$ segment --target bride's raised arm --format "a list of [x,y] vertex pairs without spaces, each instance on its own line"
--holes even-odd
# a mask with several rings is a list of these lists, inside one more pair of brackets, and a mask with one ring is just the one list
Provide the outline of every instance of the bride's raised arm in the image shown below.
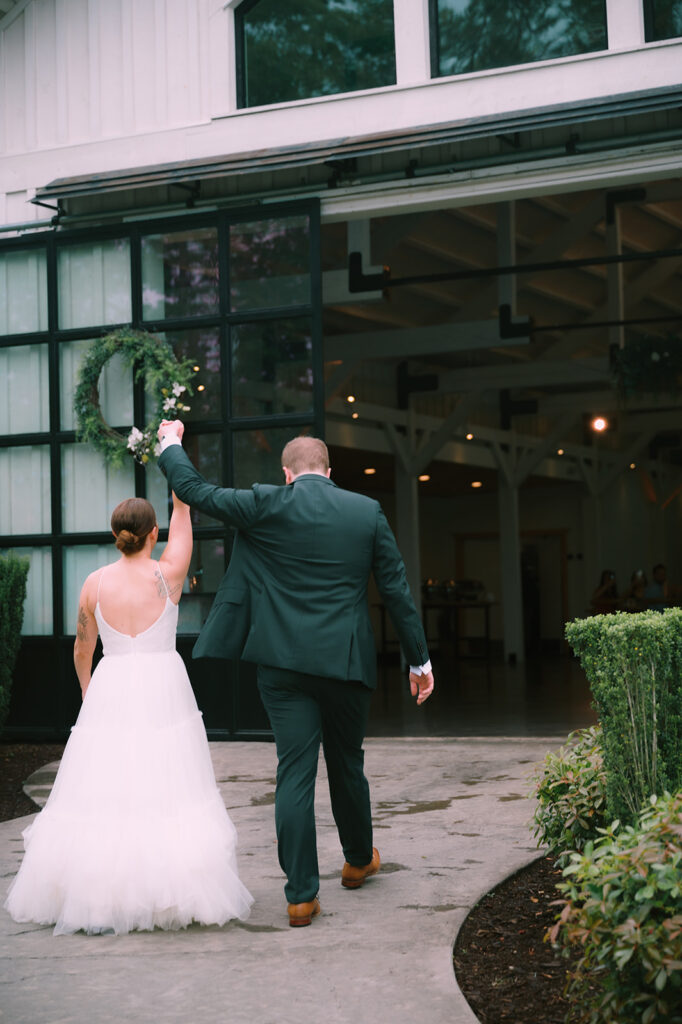
[[184,580],[187,574],[191,558],[193,546],[193,540],[190,513],[190,506],[181,501],[173,491],[173,509],[169,526],[168,542],[164,551],[159,560],[160,566],[168,586],[171,598],[178,603]]

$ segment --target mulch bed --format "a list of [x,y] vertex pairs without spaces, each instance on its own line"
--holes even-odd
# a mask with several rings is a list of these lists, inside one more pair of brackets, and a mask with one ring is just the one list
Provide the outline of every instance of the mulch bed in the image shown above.
[[61,758],[64,748],[64,744],[44,744],[10,743],[2,742],[0,746],[0,822],[34,813],[38,810],[36,804],[24,794],[22,787],[24,782],[33,772],[51,762]]
[[[568,961],[555,954],[542,937],[555,920],[557,909],[549,904],[560,896],[555,887],[562,875],[550,857],[538,860],[499,886],[480,901],[467,918],[460,932],[454,954],[454,965],[459,985],[481,1024],[563,1024],[570,1005],[563,996]],[[0,822],[33,813],[38,807],[23,793],[22,784],[32,772],[61,757],[64,744],[0,743]]]
[[551,945],[544,941],[544,935],[555,921],[560,908],[549,904],[562,897],[555,887],[562,876],[552,857],[544,857],[526,867],[485,896],[470,913],[459,934],[454,954],[454,964],[458,983],[481,1024],[564,1024],[570,1005],[563,995],[570,962],[553,951]]

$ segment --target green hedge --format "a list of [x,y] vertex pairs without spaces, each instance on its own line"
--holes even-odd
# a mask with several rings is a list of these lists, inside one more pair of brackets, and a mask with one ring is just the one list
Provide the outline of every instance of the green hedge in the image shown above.
[[566,636],[585,670],[595,702],[603,735],[603,752],[606,775],[607,818],[633,824],[651,795],[682,791],[682,608],[662,612],[619,613],[576,620],[566,625]]
[[674,795],[655,796],[641,813],[636,825],[609,829],[594,843],[588,841],[582,853],[570,854],[570,864],[563,869],[564,882],[558,885],[566,901],[558,921],[548,936],[576,958],[569,974],[568,992],[572,1011],[570,1019],[592,1024],[654,1024],[682,1022],[682,794]]
[[534,819],[534,833],[539,843],[549,847],[549,852],[558,856],[558,862],[563,865],[568,861],[568,852],[582,850],[587,842],[598,837],[600,829],[607,824],[605,814],[606,777],[603,765],[601,728],[593,726],[570,734],[566,745],[556,753],[549,752],[535,776],[535,792],[537,803]]
[[14,668],[20,645],[26,592],[26,582],[29,569],[29,559],[19,558],[11,554],[0,557],[0,733],[4,726],[9,710],[11,687]]

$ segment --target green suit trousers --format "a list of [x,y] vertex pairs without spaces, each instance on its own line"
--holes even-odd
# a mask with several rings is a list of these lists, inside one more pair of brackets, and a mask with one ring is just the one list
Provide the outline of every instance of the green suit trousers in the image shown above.
[[354,866],[365,866],[372,858],[372,826],[369,788],[364,772],[364,752],[362,748],[372,692],[361,683],[308,675],[290,670],[258,665],[258,687],[275,736],[278,760],[275,806],[275,816],[279,862],[286,876],[285,894],[289,904],[311,901],[319,891],[319,877],[314,810],[314,796],[320,744],[322,743],[327,769],[332,810],[345,859]]

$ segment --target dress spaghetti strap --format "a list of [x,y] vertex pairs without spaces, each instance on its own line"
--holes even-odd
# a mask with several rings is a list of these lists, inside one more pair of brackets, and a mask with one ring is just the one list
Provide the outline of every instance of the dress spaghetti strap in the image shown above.
[[162,571],[159,563],[157,563],[157,569],[160,577],[164,585],[165,590],[167,599],[171,598],[170,597],[170,593],[167,582],[164,575]]

